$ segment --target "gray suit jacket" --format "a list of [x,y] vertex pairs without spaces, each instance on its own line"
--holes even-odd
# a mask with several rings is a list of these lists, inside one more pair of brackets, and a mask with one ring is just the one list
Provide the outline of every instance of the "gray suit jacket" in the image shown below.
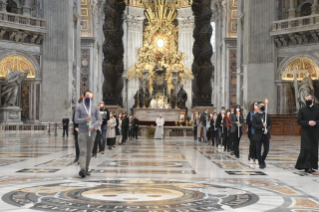
[[[238,127],[237,123],[236,116],[235,114],[231,114],[230,118],[230,122],[232,126],[231,129],[230,133],[231,131],[231,133],[235,132]],[[239,120],[242,126],[244,123],[244,119],[242,115],[240,115],[239,118]],[[242,134],[242,127],[240,127],[241,132]]]

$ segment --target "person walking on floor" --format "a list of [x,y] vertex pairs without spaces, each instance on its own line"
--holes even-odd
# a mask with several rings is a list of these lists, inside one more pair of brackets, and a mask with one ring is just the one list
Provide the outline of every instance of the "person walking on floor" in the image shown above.
[[208,111],[206,111],[208,110],[204,111],[200,118],[200,120],[204,136],[203,142],[207,142],[207,121]]
[[107,122],[110,118],[110,114],[108,109],[105,106],[104,101],[100,101],[100,113],[102,117],[102,119],[101,132],[102,142],[99,143],[101,143],[100,150],[101,154],[104,154],[105,149],[106,145],[106,140],[107,126]]
[[222,130],[223,142],[222,147],[224,152],[226,152],[228,145],[228,129],[226,121],[227,117],[227,112],[229,112],[229,110],[226,110],[225,114],[223,114],[222,125]]
[[133,125],[132,124],[133,120],[131,114],[129,117],[129,139],[132,139],[133,137]]
[[307,95],[305,99],[306,101],[306,106],[300,109],[298,113],[297,123],[301,126],[301,145],[300,152],[295,168],[300,170],[304,169],[308,173],[314,172],[314,169],[318,169],[318,144],[319,136],[318,132],[319,122],[319,110],[318,106],[314,104],[314,97],[311,95]]
[[220,148],[221,146],[222,130],[222,125],[223,115],[225,115],[225,107],[221,107],[221,112],[218,114],[216,124],[218,135],[217,144],[216,142],[216,147]]
[[123,136],[121,144],[125,144],[123,143],[127,142],[129,129],[129,120],[126,113],[124,113],[122,123],[122,136]]
[[244,123],[244,119],[242,115],[241,109],[239,105],[237,105],[236,108],[235,113],[231,115],[230,120],[231,125],[232,123],[231,134],[232,139],[231,137],[233,143],[234,153],[237,159],[238,158],[240,157],[239,149],[239,145],[242,134],[242,126]]
[[[78,136],[79,126],[75,121],[75,114],[76,110],[74,110],[72,119],[73,125],[73,132],[75,143],[76,156],[74,162],[75,163],[79,162],[80,148],[79,150]],[[78,100],[78,104],[81,104],[83,102],[83,98],[82,97]]]
[[213,147],[216,141],[217,143],[218,135],[218,130],[216,126],[217,120],[217,114],[215,111],[213,114],[212,120],[211,118],[210,123],[211,129],[210,127],[211,137],[212,145]]
[[62,121],[63,129],[63,138],[65,137],[65,133],[68,139],[68,133],[69,123],[70,121],[68,117],[67,116],[66,114]]
[[138,120],[136,115],[135,114],[133,121],[132,120],[133,130],[133,138],[138,139],[138,135],[139,125],[139,120]]
[[107,139],[107,143],[109,150],[112,150],[112,148],[115,144],[116,140],[116,129],[117,123],[115,118],[113,114],[114,113],[110,113],[110,118],[107,122],[107,131],[106,135]]
[[[253,139],[256,143],[256,152],[259,164],[259,167],[262,169],[266,167],[265,159],[266,159],[269,149],[271,135],[270,137],[270,131],[272,127],[271,119],[269,114],[265,115],[265,103],[261,102],[258,105],[258,112],[253,115],[252,124],[252,126],[254,130]],[[264,150],[262,155],[261,156],[261,151],[262,145]],[[318,157],[317,160],[318,162]]]
[[198,140],[197,139],[197,120],[198,116],[197,113],[193,122],[193,129],[194,141]]
[[233,146],[231,145],[233,145],[230,138],[230,133],[232,125],[231,126],[230,120],[231,114],[231,110],[228,109],[226,112],[226,119],[227,135],[227,152],[233,151]]
[[198,141],[201,142],[202,134],[202,125],[200,119],[201,115],[202,114],[198,113],[198,116],[196,120],[197,126],[197,133]]
[[80,153],[79,160],[80,170],[79,175],[83,178],[87,176],[90,176],[89,169],[90,164],[91,160],[91,153],[93,149],[94,141],[96,133],[96,129],[99,127],[100,121],[100,114],[98,108],[92,103],[93,93],[87,90],[84,95],[85,101],[77,106],[74,119],[75,123],[79,124],[79,133],[78,138]]
[[253,138],[254,134],[254,130],[255,131],[252,125],[252,122],[254,114],[257,112],[257,107],[258,109],[257,101],[250,106],[250,110],[248,114],[247,113],[246,121],[248,132],[247,130],[249,141],[250,141],[249,150],[249,156],[250,164],[254,164],[255,162],[258,166],[257,154],[256,149],[256,142]]
[[116,140],[116,144],[121,145],[122,139],[122,116],[121,112],[118,116],[117,121],[117,129],[118,127],[116,134],[117,132]]

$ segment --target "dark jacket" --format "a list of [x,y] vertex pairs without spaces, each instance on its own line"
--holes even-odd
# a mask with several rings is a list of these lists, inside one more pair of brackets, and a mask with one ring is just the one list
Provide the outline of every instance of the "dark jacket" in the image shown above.
[[115,126],[116,131],[116,135],[120,135],[119,126],[119,121],[118,117],[115,117],[116,121],[116,128]]
[[100,111],[101,117],[102,115],[102,121],[103,119],[102,125],[107,125],[107,122],[110,118],[109,110],[105,108],[101,108]]
[[251,138],[251,133],[252,121],[250,119],[251,113],[250,111],[247,115],[246,119],[246,123],[248,128],[248,133],[247,131],[248,137],[249,138]]
[[63,127],[68,127],[69,126],[69,122],[70,122],[69,118],[63,118],[62,123]]
[[[253,115],[252,125],[255,131],[253,137],[254,140],[257,141],[261,139],[264,134],[264,128],[263,124],[262,119],[264,116],[264,112],[263,114],[257,113]],[[271,138],[270,133],[271,128],[272,130],[272,125],[270,116],[271,115],[267,114],[267,129],[268,131],[267,135],[265,135],[267,139],[269,139]]]
[[128,117],[124,117],[122,121],[122,128],[128,128],[129,126],[129,121]]
[[216,124],[216,128],[221,128],[222,115],[220,112],[217,117]]
[[213,132],[214,132],[215,128],[214,123],[215,125],[214,118],[211,118],[210,123],[210,131]]
[[132,122],[132,125],[133,129],[138,129],[139,125],[139,120],[136,118],[134,118]]

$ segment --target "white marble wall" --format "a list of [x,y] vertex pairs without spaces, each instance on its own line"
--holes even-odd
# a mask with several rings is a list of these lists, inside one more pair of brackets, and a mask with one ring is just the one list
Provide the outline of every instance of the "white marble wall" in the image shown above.
[[[126,71],[133,66],[137,62],[138,50],[139,47],[142,47],[143,43],[143,22],[145,18],[144,13],[144,9],[128,6],[125,11],[124,32],[124,44],[125,48],[124,59],[124,70]],[[130,109],[134,106],[134,96],[137,91],[139,87],[139,80],[133,79],[127,83],[123,90],[123,96],[124,106],[129,114],[130,113]],[[126,76],[124,73],[124,77],[126,80]]]
[[[193,48],[194,40],[193,36],[194,24],[194,19],[191,8],[183,8],[178,10],[178,15],[177,20],[178,18],[179,34],[179,52],[185,53],[186,54],[186,58],[184,60],[185,65],[191,70],[192,69],[192,65],[194,58],[192,50]],[[184,88],[188,95],[188,99],[186,103],[186,106],[189,110],[192,106],[192,82],[191,80],[187,80],[185,85],[184,86]],[[176,92],[178,92],[180,87],[176,87]],[[184,84],[182,81],[181,83]]]

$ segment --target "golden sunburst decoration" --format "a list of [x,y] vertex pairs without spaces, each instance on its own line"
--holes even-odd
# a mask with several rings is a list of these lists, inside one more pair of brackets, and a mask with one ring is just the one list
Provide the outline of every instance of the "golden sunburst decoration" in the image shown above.
[[186,66],[182,60],[187,56],[185,54],[178,51],[178,28],[174,22],[177,15],[176,8],[168,8],[167,0],[155,0],[155,6],[154,11],[150,8],[146,9],[145,13],[148,23],[144,28],[143,39],[143,46],[138,49],[137,63],[127,71],[128,80],[135,78],[142,80],[142,70],[149,70],[147,86],[150,92],[153,93],[153,87],[152,85],[156,75],[154,69],[155,67],[166,68],[165,80],[167,81],[167,91],[169,94],[170,90],[174,88],[172,73],[173,70],[178,70],[178,80],[185,82],[187,78],[191,80],[193,79],[193,73]]

